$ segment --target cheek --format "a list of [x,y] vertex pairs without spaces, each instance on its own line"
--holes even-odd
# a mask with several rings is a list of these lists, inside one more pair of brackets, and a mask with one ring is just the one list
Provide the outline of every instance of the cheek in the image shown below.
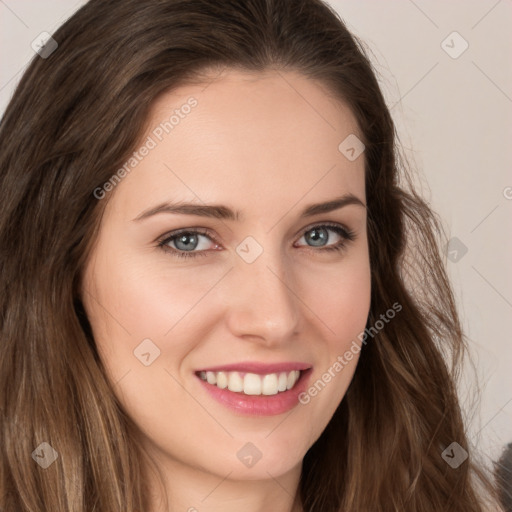
[[371,297],[371,274],[368,258],[362,250],[360,255],[355,255],[347,261],[342,261],[336,269],[330,268],[323,269],[305,282],[304,287],[308,303],[324,326],[324,331],[332,349],[340,350],[354,339],[364,330],[369,313]]
[[130,335],[133,340],[151,337],[161,339],[171,336],[171,332],[194,308],[201,298],[215,283],[218,278],[212,271],[199,274],[190,267],[172,268],[173,264],[165,261],[165,255],[156,258],[152,255],[127,257],[105,247],[103,251],[109,254],[109,258],[97,263],[89,273],[88,287],[95,300],[90,301],[94,309],[94,316],[103,321],[98,321],[98,328],[104,323],[119,332]]
[[[316,274],[315,279],[310,278],[303,286],[308,289],[307,300],[317,317],[316,324],[323,334],[318,337],[324,342],[320,354],[320,359],[309,387],[302,399],[302,403],[311,407],[317,417],[323,419],[319,422],[325,426],[347,391],[357,366],[361,349],[361,335],[366,327],[371,301],[371,275],[369,261],[363,250],[359,255],[339,265],[339,269],[335,272],[331,269]],[[314,435],[319,433],[315,430]]]
[[[180,394],[182,390],[171,378],[166,370],[180,379],[186,371],[183,362],[189,353],[208,336],[209,320],[217,318],[218,306],[209,306],[210,312],[204,309],[209,300],[204,300],[208,290],[212,289],[225,272],[225,269],[195,270],[190,266],[178,268],[165,260],[165,256],[153,259],[141,256],[129,257],[111,247],[104,246],[101,253],[109,256],[97,260],[87,271],[84,283],[86,291],[84,305],[93,330],[93,334],[100,357],[125,406],[130,409],[154,407],[157,411],[162,404],[168,401],[170,391]],[[134,405],[143,395],[144,399],[144,404]],[[158,396],[163,391],[165,396]]]
[[177,403],[185,417],[198,414],[196,402],[185,399],[187,395],[174,377],[179,377],[179,365],[193,346],[196,336],[186,336],[181,330],[180,321],[198,300],[197,292],[167,277],[138,260],[125,257],[103,247],[109,257],[97,261],[86,270],[84,282],[85,296],[84,305],[91,324],[97,348],[117,397],[138,425],[146,434],[154,429],[154,437],[164,438]]

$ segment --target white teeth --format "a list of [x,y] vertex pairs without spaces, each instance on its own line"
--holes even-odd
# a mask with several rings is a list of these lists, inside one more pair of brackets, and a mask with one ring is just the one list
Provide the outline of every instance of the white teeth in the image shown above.
[[228,389],[231,391],[235,392],[239,392],[243,391],[243,380],[239,374],[240,373],[234,372],[228,372]]
[[278,393],[278,378],[276,374],[270,374],[264,376],[262,382],[262,395],[274,395]]
[[262,379],[256,374],[251,373],[247,373],[244,378],[244,386],[243,390],[245,394],[252,395],[261,395],[262,385]]
[[224,389],[228,386],[228,377],[225,372],[218,372],[217,375],[217,387]]
[[243,393],[247,395],[275,395],[281,392],[292,389],[300,377],[300,371],[296,370],[295,371],[275,373],[261,375],[253,373],[247,373],[243,376],[238,372],[222,372],[202,371],[199,375],[202,380],[207,381],[210,385],[215,385],[221,389],[227,388],[233,392]]
[[278,390],[279,392],[286,391],[287,387],[287,374],[283,372],[279,374],[278,385]]
[[300,373],[301,372],[295,371],[293,371],[289,373],[287,379],[287,388],[288,390],[292,388],[295,384],[299,377]]

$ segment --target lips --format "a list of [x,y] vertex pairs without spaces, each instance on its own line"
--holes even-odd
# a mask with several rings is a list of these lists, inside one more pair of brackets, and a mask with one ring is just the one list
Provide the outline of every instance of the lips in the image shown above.
[[198,369],[196,373],[203,371],[208,371],[217,372],[222,371],[226,372],[235,371],[245,373],[267,374],[281,372],[289,372],[293,370],[308,370],[312,365],[300,362],[288,362],[267,364],[255,362],[240,362],[242,363],[237,363],[220,366],[202,368]]
[[248,362],[243,363],[205,368],[194,372],[210,396],[231,409],[242,414],[259,415],[271,415],[284,413],[298,404],[298,396],[307,384],[312,368],[310,364],[293,362],[288,363],[266,364]]

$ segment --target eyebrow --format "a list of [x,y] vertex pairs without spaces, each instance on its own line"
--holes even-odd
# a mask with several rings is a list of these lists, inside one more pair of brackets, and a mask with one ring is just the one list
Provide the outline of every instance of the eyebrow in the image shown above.
[[[149,217],[162,213],[192,215],[234,221],[239,221],[243,220],[243,215],[241,211],[237,210],[233,210],[223,205],[204,205],[193,203],[176,203],[164,202],[141,212],[133,221],[140,221]],[[325,202],[308,205],[301,213],[302,218],[330,212],[344,207],[350,205],[357,205],[366,209],[364,202],[354,195],[350,193],[337,198]]]

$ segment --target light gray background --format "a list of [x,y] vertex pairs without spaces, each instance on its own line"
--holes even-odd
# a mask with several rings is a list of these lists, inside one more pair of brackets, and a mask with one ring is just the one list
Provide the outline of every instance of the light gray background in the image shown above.
[[[479,446],[488,459],[498,457],[505,444],[512,441],[512,289],[510,264],[512,260],[511,221],[512,197],[512,68],[512,0],[429,0],[372,1],[368,0],[329,0],[352,32],[363,40],[371,52],[387,102],[397,125],[404,151],[417,170],[424,194],[442,218],[449,237],[457,237],[467,248],[467,252],[455,262],[446,260],[457,297],[461,315],[477,366],[477,377],[482,389],[481,406],[473,417],[470,398],[475,386],[475,375],[468,370],[460,388],[461,398],[468,415],[471,442]],[[0,71],[0,112],[4,110],[28,62],[35,55],[30,44],[43,30],[52,34],[85,1],[53,0],[0,0],[0,45],[2,52]],[[467,43],[468,49],[458,56]]]

